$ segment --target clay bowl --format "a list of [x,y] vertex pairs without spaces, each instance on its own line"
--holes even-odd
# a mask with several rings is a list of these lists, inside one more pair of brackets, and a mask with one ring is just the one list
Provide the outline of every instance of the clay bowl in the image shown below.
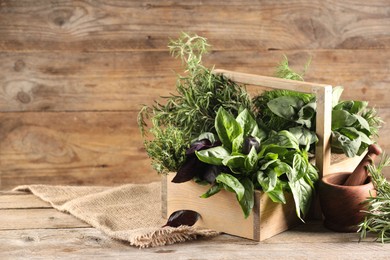
[[376,192],[369,176],[365,184],[356,186],[346,186],[342,185],[351,173],[336,173],[324,177],[320,182],[319,187],[319,195],[322,212],[325,218],[324,222],[324,226],[332,230],[339,232],[356,232],[358,229],[358,225],[364,218],[364,214],[360,210],[366,210],[367,205],[363,202],[371,195],[376,197]]

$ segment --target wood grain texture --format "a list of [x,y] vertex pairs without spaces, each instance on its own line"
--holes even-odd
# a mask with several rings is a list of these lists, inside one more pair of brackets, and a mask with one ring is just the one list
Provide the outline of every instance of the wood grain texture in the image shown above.
[[0,197],[0,210],[7,209],[23,209],[30,208],[28,209],[37,208],[52,208],[50,204],[49,203],[39,199],[34,195],[30,194],[23,193],[19,192],[22,194],[1,194]]
[[0,113],[0,147],[0,171],[2,180],[1,189],[9,189],[19,184],[35,184],[39,183],[48,184],[52,183],[57,184],[88,185],[114,185],[129,182],[149,182],[160,178],[151,168],[149,160],[144,149],[140,134],[135,122],[136,118],[135,113],[128,112],[72,112],[38,113],[30,112],[28,113]]
[[33,2],[23,1],[2,0],[0,6],[2,21],[0,28],[0,48],[4,50],[26,51],[47,50],[101,51],[108,50],[146,50],[166,49],[166,38],[175,37],[179,31],[191,31],[199,33],[210,39],[217,49],[240,50],[256,49],[260,50],[289,49],[346,48],[350,49],[387,48],[390,44],[390,21],[388,0],[364,1],[311,0],[297,1],[236,1],[156,1],[130,1],[116,0],[107,2],[99,1],[52,1],[38,0]]
[[[161,96],[168,95],[175,91],[176,73],[184,73],[179,61],[171,57],[167,51],[160,52],[94,53],[52,53],[48,52],[23,54],[19,53],[0,53],[0,111],[63,111],[108,110],[139,110],[142,104],[150,104]],[[376,50],[323,50],[297,51],[276,51],[268,52],[246,51],[235,52],[231,51],[220,52],[216,51],[205,57],[205,64],[210,67],[214,65],[219,69],[224,69],[266,76],[273,76],[277,65],[282,59],[284,53],[289,57],[292,68],[300,71],[311,56],[312,61],[305,77],[307,81],[337,86],[341,84],[345,88],[342,98],[349,99],[366,100],[377,107],[390,107],[387,97],[387,87],[390,82],[390,51]]]
[[319,222],[311,222],[259,243],[227,235],[222,235],[212,239],[204,239],[162,247],[144,249],[140,250],[119,241],[109,239],[105,235],[93,228],[41,229],[9,230],[0,230],[0,258],[5,259],[13,259],[17,257],[50,258],[54,255],[58,258],[84,258],[105,259],[109,258],[120,259],[232,259],[326,259],[333,257],[340,259],[371,259],[373,254],[381,259],[389,259],[389,245],[384,245],[370,241],[358,243],[358,236],[354,233],[334,233],[324,229]]
[[15,230],[37,228],[58,228],[81,227],[90,227],[90,225],[85,223],[71,215],[64,213],[60,212],[57,210],[51,208],[49,209],[9,209],[1,210],[0,219],[0,230]]
[[24,193],[0,193],[0,201],[4,201],[4,195],[10,203],[17,205],[13,210],[0,209],[1,225],[12,229],[0,229],[0,259],[53,258],[66,259],[73,258],[77,259],[84,258],[105,259],[109,258],[120,259],[188,259],[246,259],[328,259],[332,257],[340,259],[370,259],[373,254],[380,259],[387,259],[390,255],[389,250],[390,245],[372,242],[374,237],[370,236],[359,243],[359,235],[355,233],[340,233],[332,232],[324,228],[320,221],[310,221],[306,224],[302,224],[290,230],[259,243],[249,240],[227,235],[221,235],[211,239],[202,239],[161,247],[140,250],[120,241],[112,240],[98,230],[91,228],[69,215],[49,209],[34,208],[33,200],[40,201],[37,197],[30,197],[31,208],[26,208],[27,204],[19,204],[20,196],[31,196]]
[[[147,182],[157,178],[143,149],[135,123],[136,113],[142,104],[150,104],[161,95],[167,95],[175,90],[175,71],[182,72],[180,62],[170,57],[167,47],[169,38],[176,38],[181,31],[195,32],[208,38],[214,49],[204,60],[207,66],[272,77],[276,65],[286,53],[293,68],[300,70],[311,55],[312,63],[306,75],[306,81],[345,86],[343,98],[365,100],[378,107],[385,120],[390,116],[387,90],[390,79],[390,6],[387,0],[362,1],[311,0],[293,1],[250,0],[208,1],[126,1],[122,0],[98,1],[0,0],[0,189],[9,189],[16,185],[28,183],[91,184],[115,185],[124,182]],[[379,142],[385,150],[390,148],[390,141],[383,135]],[[390,128],[386,124],[381,132],[386,134]],[[80,121],[86,126],[80,128]]]

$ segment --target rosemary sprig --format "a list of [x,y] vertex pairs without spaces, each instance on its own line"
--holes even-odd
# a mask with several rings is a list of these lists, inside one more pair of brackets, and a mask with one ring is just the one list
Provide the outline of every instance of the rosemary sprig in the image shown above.
[[[206,132],[215,132],[214,124],[217,111],[221,106],[231,113],[236,116],[241,108],[251,108],[251,101],[249,95],[243,87],[221,75],[216,75],[212,73],[212,69],[206,68],[202,63],[202,55],[206,54],[210,46],[206,38],[184,33],[176,40],[171,40],[169,44],[169,50],[174,57],[180,58],[185,68],[185,74],[177,76],[176,89],[177,93],[169,96],[162,97],[163,102],[156,102],[150,107],[147,106],[142,108],[138,116],[138,123],[142,133],[146,135],[148,126],[146,122],[151,119],[154,138],[154,142],[146,142],[145,145],[148,152],[152,159],[159,158],[154,160],[154,167],[158,172],[171,171],[176,171],[181,162],[174,164],[171,162],[172,158],[158,156],[158,153],[163,152],[155,144],[161,144],[168,139],[166,134],[172,134],[172,129],[176,129],[175,132],[180,131],[183,140],[177,140],[187,144],[201,133]],[[168,127],[173,128],[168,132],[161,132],[155,128],[165,129],[168,131]],[[184,147],[179,145],[175,148]]]
[[384,123],[384,121],[379,117],[377,112],[375,108],[373,107],[368,107],[363,111],[361,116],[368,122],[370,129],[371,134],[372,132],[372,136],[378,137],[378,134],[379,130]]
[[366,201],[368,204],[368,210],[363,212],[367,213],[364,220],[359,226],[359,230],[361,239],[366,237],[367,233],[373,233],[377,235],[377,240],[383,243],[387,243],[390,242],[390,183],[386,179],[382,173],[383,168],[390,165],[390,158],[386,155],[384,153],[377,167],[375,164],[369,165],[367,167],[372,179],[374,185],[377,191],[377,196],[370,196]]

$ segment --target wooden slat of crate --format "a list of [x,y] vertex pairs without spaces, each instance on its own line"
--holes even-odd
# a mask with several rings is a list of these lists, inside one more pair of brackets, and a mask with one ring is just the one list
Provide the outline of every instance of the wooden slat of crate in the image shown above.
[[286,194],[287,204],[274,203],[265,193],[258,191],[255,192],[254,201],[255,199],[253,210],[246,220],[234,193],[223,190],[215,195],[208,198],[199,198],[208,190],[208,186],[199,185],[192,181],[178,184],[170,182],[174,176],[173,172],[163,179],[163,181],[166,185],[166,208],[168,216],[175,211],[189,209],[197,212],[202,216],[195,225],[211,228],[218,231],[258,241],[262,241],[286,230],[298,224],[299,220],[296,215],[293,198],[290,194]]

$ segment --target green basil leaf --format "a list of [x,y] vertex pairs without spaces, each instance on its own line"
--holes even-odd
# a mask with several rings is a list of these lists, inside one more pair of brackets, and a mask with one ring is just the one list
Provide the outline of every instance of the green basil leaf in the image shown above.
[[232,144],[232,153],[241,153],[244,141],[244,139],[243,134],[238,135],[233,141]]
[[297,139],[293,134],[286,130],[283,130],[272,136],[262,143],[265,145],[270,144],[271,144],[284,148],[292,148],[296,150],[299,150],[299,143]]
[[231,169],[241,169],[245,167],[245,162],[246,156],[242,155],[232,155],[234,156],[229,156],[224,159],[222,163],[223,163],[223,165],[227,166]]
[[205,150],[197,151],[195,153],[199,160],[206,163],[216,165],[223,165],[222,161],[227,157],[231,155],[230,154],[224,147],[220,146],[216,147],[213,147]]
[[257,180],[261,187],[264,192],[269,192],[275,189],[277,182],[278,178],[277,177],[277,173],[273,170],[269,170],[266,172],[262,171],[258,171],[257,174]]
[[[292,192],[295,204],[297,216],[298,216],[304,223],[303,218],[307,213],[310,207],[313,193],[313,188],[306,182],[305,178],[302,178],[297,181],[293,182],[290,181],[289,184],[291,191]],[[301,214],[302,211],[302,216]]]
[[245,164],[245,170],[249,172],[252,171],[256,164],[258,160],[258,156],[255,147],[252,147],[248,155],[246,155],[245,161],[244,166]]
[[278,161],[275,162],[276,166],[275,165],[274,170],[277,174],[278,177],[284,174],[289,175],[291,175],[293,170],[293,168],[288,164],[284,162]]
[[245,189],[244,196],[239,201],[239,203],[244,213],[245,218],[247,218],[250,214],[253,208],[254,204],[254,186],[251,180],[247,178],[243,179],[240,181]]
[[228,187],[235,192],[239,201],[244,197],[245,189],[244,187],[237,178],[229,174],[225,173],[220,173],[216,178],[216,182],[218,183],[222,183]]
[[284,194],[282,182],[278,179],[275,187],[273,190],[266,193],[271,199],[273,202],[277,203],[281,203],[286,204],[286,200]]
[[336,130],[341,128],[344,127],[352,126],[356,121],[357,119],[352,115],[348,112],[344,110],[333,110],[332,113],[332,127],[331,125],[332,130]]
[[295,181],[301,178],[306,174],[308,165],[307,167],[308,162],[298,153],[296,153],[293,158],[293,164],[292,168],[295,169],[296,175],[293,179],[290,179],[290,181]]
[[317,169],[310,163],[309,162],[307,172],[305,176],[305,179],[308,184],[314,189],[315,187],[315,185],[319,179],[319,175]]
[[269,161],[264,160],[264,162],[263,160],[260,168],[260,170],[266,170],[269,166],[278,161],[280,160],[277,159],[273,159]]
[[241,127],[242,129],[243,136],[246,136],[244,137],[251,135],[252,137],[252,131],[256,126],[257,128],[257,124],[256,120],[255,120],[247,109],[245,109],[237,116],[236,121]]
[[222,107],[220,107],[217,113],[215,121],[215,127],[220,140],[222,143],[224,147],[230,151],[232,150],[232,143],[234,139],[242,133],[242,129],[233,116]]
[[202,198],[208,198],[216,194],[220,191],[221,191],[222,187],[222,185],[218,184],[214,184],[214,185],[210,187],[210,188],[207,192],[200,196]]

